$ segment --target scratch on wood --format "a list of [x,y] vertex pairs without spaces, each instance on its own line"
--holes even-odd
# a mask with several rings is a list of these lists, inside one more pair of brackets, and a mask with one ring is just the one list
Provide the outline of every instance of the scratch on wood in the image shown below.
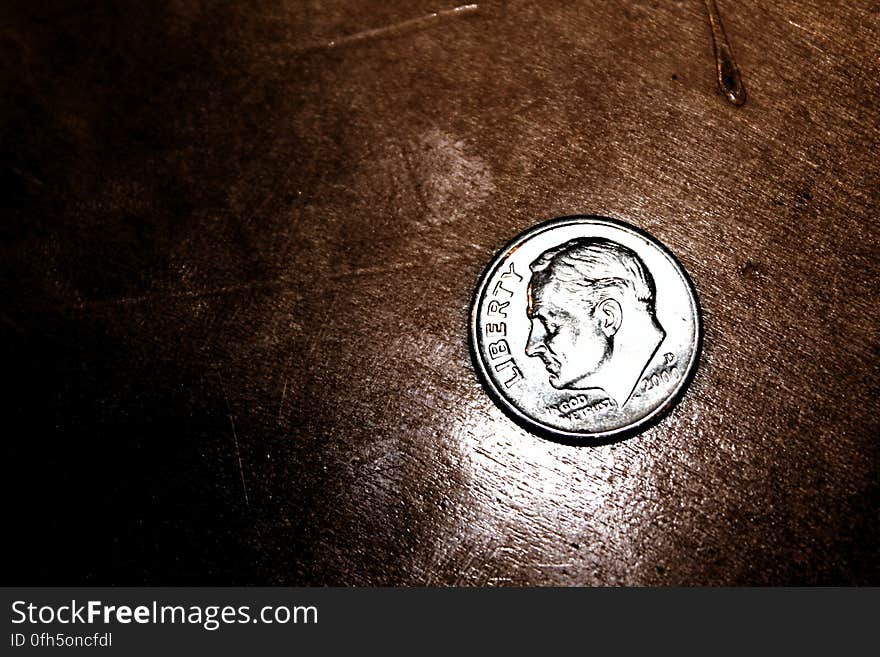
[[387,264],[370,267],[359,268],[344,272],[339,273],[328,277],[334,279],[356,277],[374,274],[380,274],[412,268],[424,263],[409,261],[404,262]]
[[737,106],[742,105],[746,100],[746,91],[741,79],[741,75],[735,62],[731,48],[727,39],[715,0],[705,0],[713,41],[714,52],[716,63],[716,76],[719,89],[729,102]]
[[74,309],[81,310],[97,307],[120,305],[131,305],[160,300],[178,298],[198,298],[219,295],[223,295],[255,289],[278,287],[288,287],[297,288],[296,284],[282,279],[266,281],[256,281],[234,285],[223,286],[201,290],[193,290],[158,292],[150,293],[141,295],[94,300],[81,301],[73,305]]
[[283,410],[288,382],[285,378],[283,386],[281,397],[279,404],[278,413],[278,418],[277,420],[279,424],[281,423]]
[[221,389],[227,409],[227,416],[231,425],[231,429],[240,476],[244,499],[247,507],[249,508],[249,499],[244,474],[239,444],[234,422],[234,417],[232,413],[231,408],[220,371],[215,368],[220,384]]
[[[820,38],[820,35],[813,31],[791,20],[786,20],[789,24],[798,29],[815,38]],[[804,41],[805,44],[811,48],[815,49],[821,53],[825,54],[825,50],[814,43],[808,41]]]
[[[219,296],[249,291],[276,288],[281,291],[289,290],[299,295],[300,283],[282,278],[272,280],[256,281],[199,290],[173,290],[107,299],[89,300],[82,300],[68,306],[75,310],[84,310],[112,306],[134,305],[170,299],[196,299],[204,297]],[[418,267],[426,267],[460,260],[465,255],[460,253],[455,255],[445,256],[417,261],[408,261],[355,269],[327,276],[329,280],[341,279],[393,272]],[[470,244],[476,249],[484,250],[476,244]]]
[[449,9],[439,10],[426,15],[376,28],[365,30],[333,39],[326,44],[326,48],[334,48],[338,46],[375,38],[386,35],[398,33],[410,29],[417,29],[446,18],[474,12],[479,9],[477,4],[466,4]]
[[422,29],[447,18],[476,12],[479,8],[477,4],[467,4],[447,9],[439,10],[425,15],[376,28],[364,30],[350,34],[332,38],[330,41],[301,46],[292,48],[291,52],[297,54],[333,50],[343,46],[365,42],[384,36],[390,36],[412,30]]

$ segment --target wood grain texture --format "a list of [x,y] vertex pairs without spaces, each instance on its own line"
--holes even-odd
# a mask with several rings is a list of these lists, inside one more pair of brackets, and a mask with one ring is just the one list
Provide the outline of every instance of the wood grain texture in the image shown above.
[[[0,25],[3,222],[0,270],[5,304],[0,310],[7,383],[6,478],[16,535],[6,583],[127,584],[545,585],[640,584],[879,584],[880,528],[878,237],[879,19],[877,4],[753,0],[718,3],[750,99],[737,109],[716,92],[709,26],[702,1],[497,1],[456,13],[435,2],[176,2],[4,3]],[[706,332],[701,366],[685,397],[665,420],[633,439],[597,448],[565,446],[534,437],[510,422],[483,392],[469,361],[466,324],[470,295],[483,266],[509,238],[540,220],[575,213],[603,214],[634,223],[661,239],[687,267],[701,296]]]

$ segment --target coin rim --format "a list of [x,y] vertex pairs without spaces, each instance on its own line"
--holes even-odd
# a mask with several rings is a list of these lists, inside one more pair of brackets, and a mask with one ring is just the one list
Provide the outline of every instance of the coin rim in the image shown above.
[[[478,377],[489,395],[500,409],[521,426],[534,433],[568,444],[603,444],[621,440],[643,431],[661,419],[682,398],[697,370],[702,350],[703,334],[702,312],[696,288],[686,269],[670,249],[653,236],[639,227],[621,220],[598,215],[570,215],[546,220],[521,232],[499,249],[480,275],[472,297],[469,318],[469,351]],[[527,415],[505,398],[487,371],[478,348],[480,340],[477,327],[478,311],[489,279],[501,260],[534,235],[560,226],[584,223],[604,224],[632,232],[655,246],[671,261],[689,292],[696,322],[696,343],[685,373],[674,391],[655,409],[634,423],[604,432],[571,432],[545,425]]]

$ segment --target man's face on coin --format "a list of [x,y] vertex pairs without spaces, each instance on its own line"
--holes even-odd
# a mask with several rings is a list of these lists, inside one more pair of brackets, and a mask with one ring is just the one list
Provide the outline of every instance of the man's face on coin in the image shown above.
[[531,327],[525,351],[528,356],[540,358],[550,374],[549,381],[554,388],[568,388],[595,372],[608,356],[611,350],[611,343],[595,315],[593,305],[579,295],[565,289],[552,279],[543,284],[535,284],[534,280],[530,287],[528,315],[531,320]]

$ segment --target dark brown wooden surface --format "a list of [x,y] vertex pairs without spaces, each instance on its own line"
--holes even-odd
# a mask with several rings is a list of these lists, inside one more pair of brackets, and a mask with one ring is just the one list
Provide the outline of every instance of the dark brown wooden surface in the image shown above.
[[[718,3],[750,98],[737,109],[716,92],[709,27],[702,1],[485,1],[463,10],[431,2],[13,2],[0,8],[2,184],[2,308],[9,523],[6,583],[447,585],[640,584],[877,584],[880,537],[878,419],[878,150],[880,5],[757,0]],[[473,285],[496,248],[538,220],[574,213],[603,214],[632,222],[664,241],[687,267],[701,296],[706,332],[701,366],[687,394],[666,419],[636,438],[603,447],[572,447],[536,438],[510,422],[485,395],[469,363],[465,324]]]

